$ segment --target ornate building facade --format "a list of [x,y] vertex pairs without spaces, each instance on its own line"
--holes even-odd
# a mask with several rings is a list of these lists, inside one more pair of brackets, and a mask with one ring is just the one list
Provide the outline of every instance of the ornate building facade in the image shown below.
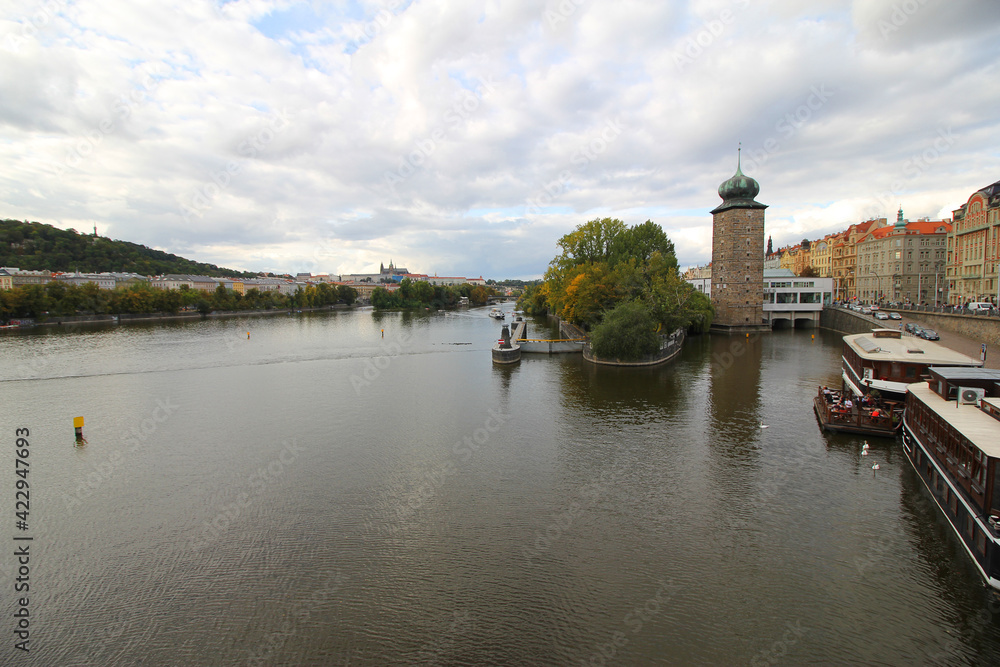
[[904,220],[901,208],[895,225],[875,228],[856,243],[856,282],[858,299],[873,304],[882,301],[938,306],[948,301],[944,270],[948,235],[952,227],[949,220],[932,221],[925,219],[914,221]]
[[949,284],[949,302],[957,306],[972,301],[995,301],[1000,299],[1000,180],[972,194],[966,204],[953,211],[953,230],[948,239],[947,256],[947,277]]

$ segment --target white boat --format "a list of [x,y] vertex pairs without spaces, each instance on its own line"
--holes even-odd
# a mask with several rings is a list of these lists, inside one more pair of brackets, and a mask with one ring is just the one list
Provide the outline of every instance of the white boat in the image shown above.
[[501,320],[505,319],[505,313],[500,309],[493,307],[489,313],[489,316],[495,319]]
[[939,366],[980,367],[983,362],[954,351],[941,345],[915,337],[903,336],[898,329],[873,329],[871,333],[843,336],[842,375],[844,387],[851,390],[856,396],[861,396],[873,389],[877,389],[883,399],[904,400],[908,385],[921,380],[929,368]]

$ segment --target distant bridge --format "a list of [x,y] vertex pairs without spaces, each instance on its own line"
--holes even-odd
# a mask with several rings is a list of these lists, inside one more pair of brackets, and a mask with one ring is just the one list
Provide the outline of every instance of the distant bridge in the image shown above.
[[487,300],[487,305],[506,302],[517,302],[517,296],[490,296]]

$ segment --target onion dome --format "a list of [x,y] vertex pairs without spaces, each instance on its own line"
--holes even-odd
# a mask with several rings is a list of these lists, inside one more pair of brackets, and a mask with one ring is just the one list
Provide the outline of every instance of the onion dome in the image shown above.
[[738,155],[738,164],[736,173],[730,178],[722,183],[719,187],[718,192],[723,201],[714,211],[719,211],[731,208],[763,208],[767,206],[756,202],[755,198],[759,192],[759,185],[756,180],[743,174],[741,170],[739,154]]

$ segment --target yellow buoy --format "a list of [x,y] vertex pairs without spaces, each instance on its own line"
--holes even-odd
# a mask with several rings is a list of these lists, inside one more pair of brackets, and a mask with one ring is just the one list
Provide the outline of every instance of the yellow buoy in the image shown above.
[[81,440],[83,438],[82,429],[84,425],[84,416],[78,416],[73,419],[73,424],[77,440]]

